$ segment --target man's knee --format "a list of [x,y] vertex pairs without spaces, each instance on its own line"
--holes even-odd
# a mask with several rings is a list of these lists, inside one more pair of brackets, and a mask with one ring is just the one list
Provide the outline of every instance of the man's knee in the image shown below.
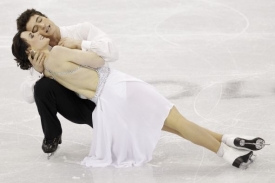
[[35,100],[44,98],[45,97],[49,98],[53,94],[57,87],[57,82],[51,79],[45,77],[41,79],[37,82],[36,83],[34,87],[34,94]]

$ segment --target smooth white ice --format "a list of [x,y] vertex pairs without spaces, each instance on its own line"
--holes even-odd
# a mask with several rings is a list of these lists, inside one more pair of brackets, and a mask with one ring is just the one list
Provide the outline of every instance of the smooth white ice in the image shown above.
[[[20,0],[1,0],[0,5],[0,45],[1,53],[0,76],[0,183],[49,183],[63,182],[112,183],[183,183],[187,182],[206,183],[220,182],[227,183],[254,183],[275,182],[275,21],[275,2],[271,0],[155,0],[66,0],[46,0],[42,1]],[[125,169],[107,168],[85,168],[78,164],[88,153],[91,142],[92,129],[85,125],[77,125],[69,122],[60,116],[63,129],[63,143],[53,158],[49,161],[40,148],[43,137],[39,116],[35,104],[28,104],[23,101],[19,92],[19,85],[29,73],[16,67],[11,51],[11,40],[16,31],[15,21],[19,14],[28,8],[35,8],[41,11],[60,26],[74,24],[85,21],[91,22],[107,33],[118,45],[120,52],[120,59],[111,66],[146,81],[158,88],[161,93],[173,102],[185,117],[203,126],[221,133],[232,133],[262,136],[271,145],[256,153],[257,161],[246,171],[234,168],[209,151],[171,134],[163,133],[153,155],[153,161],[142,167]]]

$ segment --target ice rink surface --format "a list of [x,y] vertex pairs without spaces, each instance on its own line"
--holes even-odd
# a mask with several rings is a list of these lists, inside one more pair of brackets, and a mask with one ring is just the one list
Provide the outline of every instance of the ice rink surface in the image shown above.
[[[0,33],[1,62],[0,69],[0,183],[69,183],[73,182],[90,183],[215,183],[275,183],[275,25],[275,0],[123,0],[77,0],[49,0],[39,1],[1,0],[0,22],[1,26]],[[221,133],[230,133],[262,136],[272,146],[266,146],[263,150],[256,152],[257,160],[248,170],[241,170],[231,166],[211,152],[169,133],[163,132],[160,140],[154,152],[152,161],[142,167],[118,169],[112,167],[102,168],[87,168],[80,165],[80,161],[88,154],[93,130],[85,125],[76,125],[61,117],[63,132],[63,143],[52,159],[48,161],[41,149],[43,135],[36,105],[24,102],[19,91],[20,85],[28,75],[28,71],[20,70],[16,65],[11,52],[12,38],[16,32],[15,20],[26,8],[35,8],[45,14],[59,26],[64,26],[86,21],[91,22],[109,35],[117,44],[120,51],[120,59],[110,66],[144,80],[155,86],[161,93],[174,103],[184,116],[200,125]]]

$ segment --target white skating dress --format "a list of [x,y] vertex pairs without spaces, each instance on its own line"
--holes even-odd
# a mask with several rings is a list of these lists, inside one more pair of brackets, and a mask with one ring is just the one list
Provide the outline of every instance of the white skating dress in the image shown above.
[[105,66],[97,70],[99,77],[99,84],[97,88],[96,95],[92,100],[96,103],[96,107],[92,114],[93,124],[93,136],[92,143],[89,155],[82,161],[82,165],[86,165],[88,167],[103,167],[111,165],[118,168],[121,167],[140,166],[151,160],[153,151],[159,139],[164,122],[173,106],[174,105],[157,92],[154,87],[140,80],[116,70],[115,70]]
[[[121,167],[140,166],[151,160],[153,151],[159,139],[164,122],[173,106],[174,105],[157,92],[154,87],[140,80],[116,70],[104,66],[96,70],[99,77],[99,82],[95,96],[91,100],[97,104],[92,114],[93,124],[93,132],[92,143],[89,155],[80,163],[89,167],[103,167],[111,165],[118,168]],[[45,68],[47,70],[51,73],[53,79],[55,74],[69,74],[77,70],[83,66],[79,66],[76,70],[72,71],[59,73],[53,72]]]

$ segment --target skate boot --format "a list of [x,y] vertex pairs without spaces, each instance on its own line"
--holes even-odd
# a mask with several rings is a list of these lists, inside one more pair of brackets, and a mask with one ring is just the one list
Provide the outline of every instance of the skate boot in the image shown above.
[[222,142],[223,142],[229,146],[237,149],[250,150],[248,151],[253,150],[251,151],[261,150],[265,145],[269,145],[270,144],[265,144],[265,140],[259,137],[244,136],[240,136],[231,134],[224,134],[222,138]]
[[257,156],[253,155],[253,151],[247,151],[235,149],[231,147],[228,147],[226,144],[222,143],[217,153],[217,155],[221,157],[231,164],[233,166],[237,168],[246,169],[253,163],[256,158],[256,157]]
[[57,149],[58,148],[58,144],[61,144],[62,142],[61,135],[53,139],[48,139],[44,138],[42,145],[42,150],[45,151],[43,152],[48,154],[48,159],[52,156]]

